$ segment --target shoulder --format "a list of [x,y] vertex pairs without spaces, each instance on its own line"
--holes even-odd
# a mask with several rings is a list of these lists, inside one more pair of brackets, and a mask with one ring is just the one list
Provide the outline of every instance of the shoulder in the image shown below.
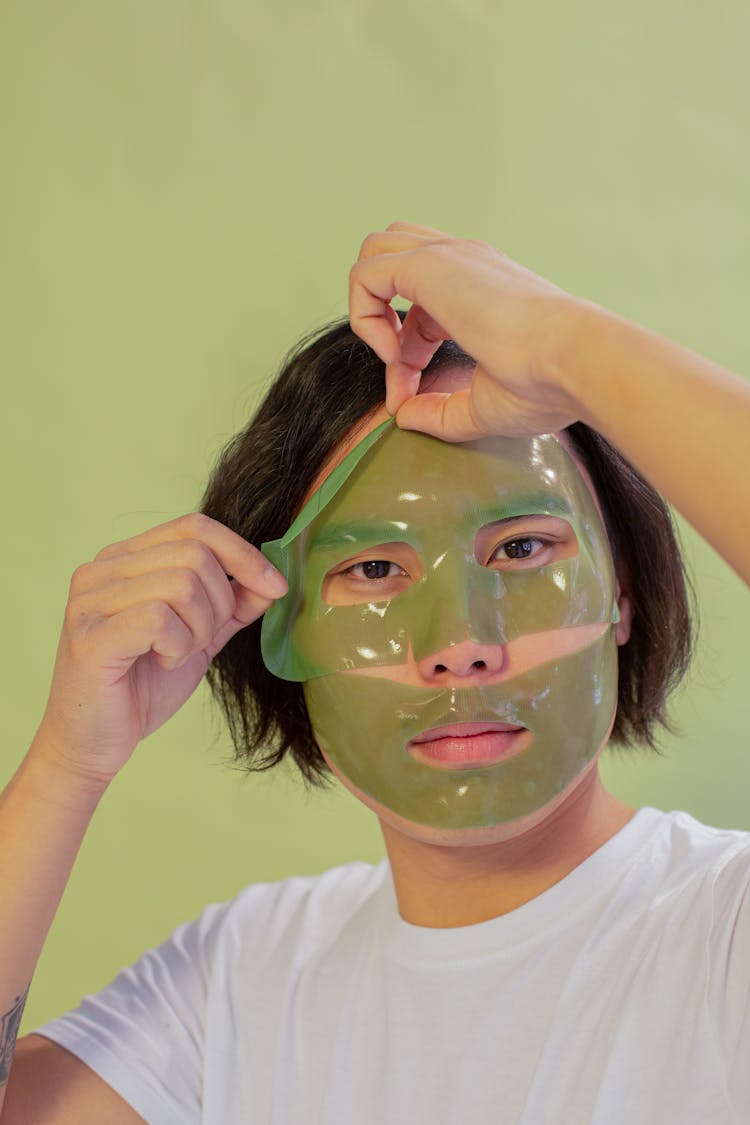
[[742,830],[719,828],[706,825],[685,811],[663,812],[648,808],[639,814],[648,821],[648,830],[642,838],[642,845],[624,881],[641,901],[643,908],[657,926],[669,919],[681,942],[687,933],[702,934],[706,950],[724,947],[726,935],[736,930],[738,922],[750,933],[750,833]]
[[[283,1017],[283,999],[311,963],[325,963],[334,944],[345,956],[333,959],[344,974],[346,960],[356,956],[365,919],[375,916],[388,869],[385,862],[376,867],[356,862],[316,875],[250,885],[229,901],[208,905],[198,917],[179,926],[165,942],[146,953],[95,996],[86,996],[78,1009],[38,1029],[89,1065],[147,1120],[196,1121],[203,1093],[203,1062],[208,1051],[234,1065],[237,1038],[253,1033],[253,1027],[273,1027]],[[230,1087],[237,1075],[226,1075]]]
[[201,918],[214,914],[215,941],[229,955],[242,951],[243,958],[256,955],[262,958],[279,949],[297,943],[308,949],[326,944],[365,917],[371,918],[379,912],[390,887],[389,870],[386,860],[375,866],[361,862],[353,862],[330,869],[321,874],[290,877],[277,882],[255,883],[245,888],[233,899],[219,907],[209,907]]
[[233,920],[260,910],[271,910],[282,915],[297,914],[315,915],[319,911],[345,915],[376,894],[384,880],[387,865],[385,861],[377,865],[360,862],[352,862],[329,869],[320,874],[291,876],[275,882],[258,882],[245,887],[228,903],[228,917]]
[[699,988],[719,1046],[730,1067],[735,1067],[745,1089],[747,1047],[750,1042],[750,1009],[747,1004],[750,993],[750,832],[710,827],[683,813],[671,813],[664,825],[663,837],[670,859],[670,873],[664,884],[671,921],[670,957],[676,962],[690,959],[679,985],[684,999],[689,988],[694,991]]
[[700,821],[685,811],[660,812],[656,810],[648,810],[653,813],[654,835],[653,840],[655,857],[663,860],[676,877],[689,879],[693,875],[710,879],[730,871],[739,873],[750,864],[750,831],[713,827]]
[[600,905],[608,924],[626,926],[627,919],[634,920],[657,941],[665,941],[670,933],[679,946],[688,931],[697,941],[706,941],[710,932],[732,906],[749,900],[747,891],[750,878],[750,832],[708,826],[683,810],[666,812],[650,807],[640,808],[626,827],[594,855],[588,875],[601,890]]
[[652,808],[640,809],[638,816],[642,827],[641,845],[634,866],[653,876],[652,886],[659,886],[663,894],[687,893],[690,887],[705,889],[734,883],[738,888],[745,883],[750,872],[750,833],[742,830],[713,827],[703,823],[687,812],[678,810],[665,812]]

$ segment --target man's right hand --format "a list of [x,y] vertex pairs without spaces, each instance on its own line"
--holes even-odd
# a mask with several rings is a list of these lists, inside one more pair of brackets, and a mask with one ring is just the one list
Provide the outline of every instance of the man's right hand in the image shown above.
[[286,581],[257,550],[230,529],[207,516],[193,513],[163,524],[130,539],[108,546],[74,572],[48,703],[34,744],[85,783],[106,785],[131,756],[137,744],[171,717],[195,690],[213,658],[235,633],[258,618],[287,588]]

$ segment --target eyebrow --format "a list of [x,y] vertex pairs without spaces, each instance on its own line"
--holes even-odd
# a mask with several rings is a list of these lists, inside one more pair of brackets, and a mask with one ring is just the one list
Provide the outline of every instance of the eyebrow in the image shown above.
[[[395,520],[385,522],[363,521],[350,521],[329,525],[318,532],[310,545],[310,551],[327,551],[349,545],[359,548],[409,540],[409,529],[399,526],[400,522]],[[568,517],[572,514],[569,505],[560,498],[546,493],[535,493],[515,498],[510,506],[494,504],[490,507],[475,508],[469,505],[466,510],[466,523],[477,523],[478,529],[490,525],[500,525],[513,522],[523,518],[543,518],[548,515]]]
[[367,544],[374,545],[400,541],[404,538],[404,528],[399,526],[397,521],[381,523],[369,521],[354,522],[348,521],[341,524],[333,524],[320,530],[311,544],[310,551],[331,549],[344,545],[351,544],[358,547]]
[[498,501],[491,506],[476,507],[468,506],[467,512],[472,518],[480,520],[480,526],[505,523],[521,518],[543,517],[548,515],[566,517],[571,517],[573,513],[570,504],[560,496],[541,491],[514,497],[507,502]]

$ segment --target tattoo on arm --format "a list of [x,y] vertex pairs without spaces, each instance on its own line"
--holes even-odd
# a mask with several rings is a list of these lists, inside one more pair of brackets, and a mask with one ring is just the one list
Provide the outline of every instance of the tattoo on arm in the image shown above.
[[7,1083],[13,1058],[17,1036],[24,1008],[28,994],[28,987],[23,994],[16,997],[13,1006],[0,1017],[0,1087]]

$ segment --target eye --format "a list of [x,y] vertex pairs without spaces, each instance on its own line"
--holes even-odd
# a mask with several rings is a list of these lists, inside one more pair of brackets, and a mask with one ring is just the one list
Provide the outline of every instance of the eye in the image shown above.
[[485,525],[479,530],[475,542],[475,556],[482,565],[505,571],[524,570],[534,570],[577,554],[577,540],[573,527],[567,520],[547,514],[541,515],[534,513]]
[[340,562],[324,577],[321,591],[323,600],[328,605],[365,605],[371,602],[389,601],[407,589],[421,574],[421,565],[418,555],[410,545],[400,542],[380,543]]
[[372,582],[376,582],[406,574],[402,567],[393,562],[386,560],[374,559],[353,564],[341,573],[350,575],[354,578],[360,578]]
[[530,536],[524,536],[508,540],[498,546],[493,552],[489,561],[523,561],[537,557],[550,545],[549,541]]

